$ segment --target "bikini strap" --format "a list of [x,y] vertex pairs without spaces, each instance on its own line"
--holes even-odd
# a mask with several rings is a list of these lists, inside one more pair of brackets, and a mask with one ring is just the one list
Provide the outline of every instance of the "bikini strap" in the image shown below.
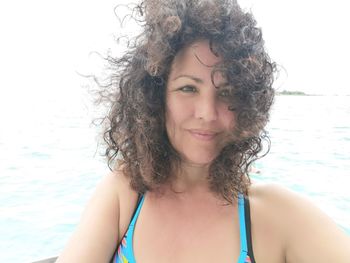
[[247,197],[244,198],[245,202],[244,204],[245,210],[245,217],[246,233],[248,248],[248,256],[249,256],[252,263],[255,263],[255,260],[253,250],[252,242],[251,225],[250,206],[249,198]]
[[135,211],[134,210],[134,214],[130,223],[129,228],[131,227],[133,228],[138,217],[142,206],[144,201],[144,196],[146,195],[143,195],[139,197],[137,207]]
[[247,259],[248,251],[247,241],[246,232],[245,215],[245,211],[244,198],[242,194],[239,194],[238,197],[238,209],[239,217],[240,237],[240,243],[241,251],[240,256],[238,262],[245,262],[246,257]]

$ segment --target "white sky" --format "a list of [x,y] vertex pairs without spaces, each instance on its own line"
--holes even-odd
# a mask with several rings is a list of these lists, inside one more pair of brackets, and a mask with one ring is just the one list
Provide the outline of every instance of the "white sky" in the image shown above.
[[240,2],[246,6],[250,6],[257,19],[258,23],[262,28],[267,47],[272,58],[287,70],[287,75],[282,76],[283,81],[277,84],[281,89],[300,90],[311,93],[336,94],[350,94],[350,88],[348,78],[349,74],[350,48],[350,18],[349,14],[350,8],[350,2],[346,0],[336,0],[332,1],[320,0],[240,0]]
[[[109,48],[115,48],[113,35],[117,29],[117,20],[112,9],[123,1],[113,0],[98,1],[68,0],[55,1],[35,0],[0,1],[0,110],[4,110],[11,106],[13,110],[22,104],[33,105],[39,99],[49,104],[53,101],[72,102],[80,94],[83,81],[76,72],[87,73],[96,72],[102,64],[95,66],[97,59],[89,52],[96,51],[103,53]],[[270,57],[287,70],[276,84],[279,89],[300,90],[311,93],[336,94],[350,94],[348,81],[350,54],[349,26],[350,24],[349,5],[347,0],[241,0],[240,3],[246,8],[251,8],[263,30]]]

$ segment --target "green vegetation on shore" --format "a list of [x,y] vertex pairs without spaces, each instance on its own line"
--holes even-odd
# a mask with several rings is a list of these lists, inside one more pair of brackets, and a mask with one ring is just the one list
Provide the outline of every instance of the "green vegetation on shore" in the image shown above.
[[282,91],[278,91],[277,90],[276,95],[291,95],[304,96],[308,96],[310,95],[300,91],[290,91],[284,90]]

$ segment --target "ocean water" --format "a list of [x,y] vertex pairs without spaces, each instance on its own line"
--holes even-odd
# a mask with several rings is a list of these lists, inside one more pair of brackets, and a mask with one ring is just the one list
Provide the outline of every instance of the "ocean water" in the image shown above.
[[253,177],[258,181],[276,182],[285,186],[308,197],[331,217],[350,234],[350,195],[349,191],[350,179],[350,96],[278,96],[272,112],[271,120],[267,127],[272,142],[271,149],[268,155],[257,162],[256,166],[261,169],[261,174]]
[[[73,103],[66,103],[49,100],[35,105],[7,119],[2,118],[0,136],[0,262],[15,263],[32,261],[58,255],[77,224],[83,208],[101,177],[108,173],[108,168],[100,155],[101,149],[97,141],[98,129],[90,123],[94,114],[84,101]],[[270,153],[255,164],[260,173],[253,174],[253,180],[259,182],[274,182],[307,196],[350,234],[350,196],[349,192],[350,176],[350,97],[324,96],[277,96],[270,122],[267,128],[272,142]]]

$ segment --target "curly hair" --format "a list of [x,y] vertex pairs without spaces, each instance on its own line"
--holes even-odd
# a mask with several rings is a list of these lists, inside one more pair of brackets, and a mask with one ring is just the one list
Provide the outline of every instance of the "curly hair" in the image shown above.
[[170,181],[178,164],[181,160],[169,141],[165,127],[165,93],[167,80],[173,60],[179,51],[196,41],[204,39],[209,41],[212,52],[223,59],[212,71],[220,71],[229,84],[230,103],[229,110],[235,111],[236,125],[232,133],[236,139],[224,147],[219,155],[210,165],[208,180],[212,191],[231,203],[239,193],[246,193],[250,184],[248,170],[253,161],[258,160],[265,139],[269,140],[264,128],[269,118],[269,111],[274,99],[274,91],[272,87],[276,66],[270,59],[265,50],[261,31],[257,26],[252,14],[244,12],[234,0],[145,0],[132,9],[132,17],[139,22],[143,30],[129,45],[127,51],[120,57],[107,57],[112,73],[109,82],[99,94],[108,99],[110,109],[103,138],[107,144],[106,155],[111,170],[117,163],[123,167],[123,171],[130,179],[132,188],[139,193],[156,190],[161,186]]

